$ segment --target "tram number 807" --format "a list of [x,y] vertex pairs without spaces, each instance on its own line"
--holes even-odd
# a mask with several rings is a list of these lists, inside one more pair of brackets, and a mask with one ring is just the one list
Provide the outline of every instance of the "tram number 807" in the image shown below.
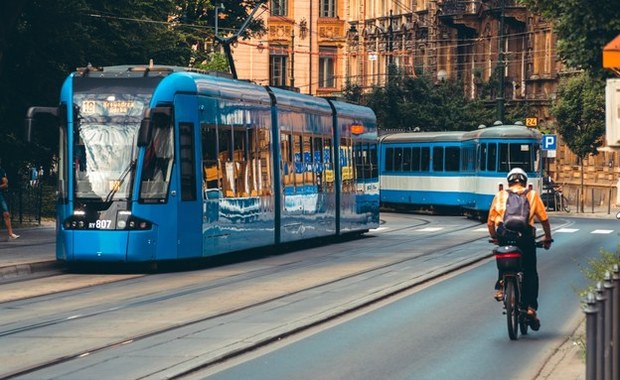
[[110,229],[111,227],[112,221],[110,220],[97,220],[97,221],[93,223],[89,223],[89,228],[104,229]]

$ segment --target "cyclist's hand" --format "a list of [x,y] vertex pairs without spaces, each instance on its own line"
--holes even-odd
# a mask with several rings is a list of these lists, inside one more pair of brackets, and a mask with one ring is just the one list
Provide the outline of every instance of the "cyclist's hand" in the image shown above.
[[546,251],[547,250],[550,248],[553,241],[553,239],[547,239],[547,238],[543,240],[543,247]]
[[498,240],[497,238],[491,238],[490,237],[489,242],[496,245],[499,245]]

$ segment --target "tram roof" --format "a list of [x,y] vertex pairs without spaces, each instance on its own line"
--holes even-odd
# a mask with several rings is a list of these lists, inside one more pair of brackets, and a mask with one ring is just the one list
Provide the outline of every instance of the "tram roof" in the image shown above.
[[486,127],[471,131],[450,131],[428,132],[416,132],[394,133],[381,136],[381,141],[394,143],[401,142],[439,142],[462,141],[480,139],[529,139],[540,140],[543,136],[538,130],[519,125],[497,125],[499,126]]
[[465,132],[459,131],[442,131],[437,132],[409,132],[388,134],[380,137],[381,142],[390,142],[394,143],[403,142],[433,142],[462,141]]
[[507,138],[510,139],[517,139],[521,138],[526,139],[534,139],[539,140],[542,138],[542,134],[537,130],[533,128],[529,128],[522,125],[498,125],[479,129],[467,132],[464,136],[464,139],[490,139],[494,138],[503,139]]

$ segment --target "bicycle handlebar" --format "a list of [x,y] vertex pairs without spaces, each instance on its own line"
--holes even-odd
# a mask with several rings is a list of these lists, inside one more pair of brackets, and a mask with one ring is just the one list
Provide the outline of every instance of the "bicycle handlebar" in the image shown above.
[[[545,246],[545,242],[553,243],[554,241],[554,239],[552,239],[548,241],[544,240],[539,240],[535,242],[535,246],[538,248],[542,248]],[[488,242],[494,244],[499,245],[499,244],[498,240],[494,239],[488,239]],[[546,249],[548,249],[547,247]]]

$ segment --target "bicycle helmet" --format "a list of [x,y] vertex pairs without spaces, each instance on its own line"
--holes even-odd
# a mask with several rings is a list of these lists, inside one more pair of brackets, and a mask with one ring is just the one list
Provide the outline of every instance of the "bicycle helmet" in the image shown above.
[[514,168],[508,173],[507,178],[508,183],[511,184],[515,182],[519,182],[524,186],[526,185],[527,181],[527,175],[525,171],[520,168]]

